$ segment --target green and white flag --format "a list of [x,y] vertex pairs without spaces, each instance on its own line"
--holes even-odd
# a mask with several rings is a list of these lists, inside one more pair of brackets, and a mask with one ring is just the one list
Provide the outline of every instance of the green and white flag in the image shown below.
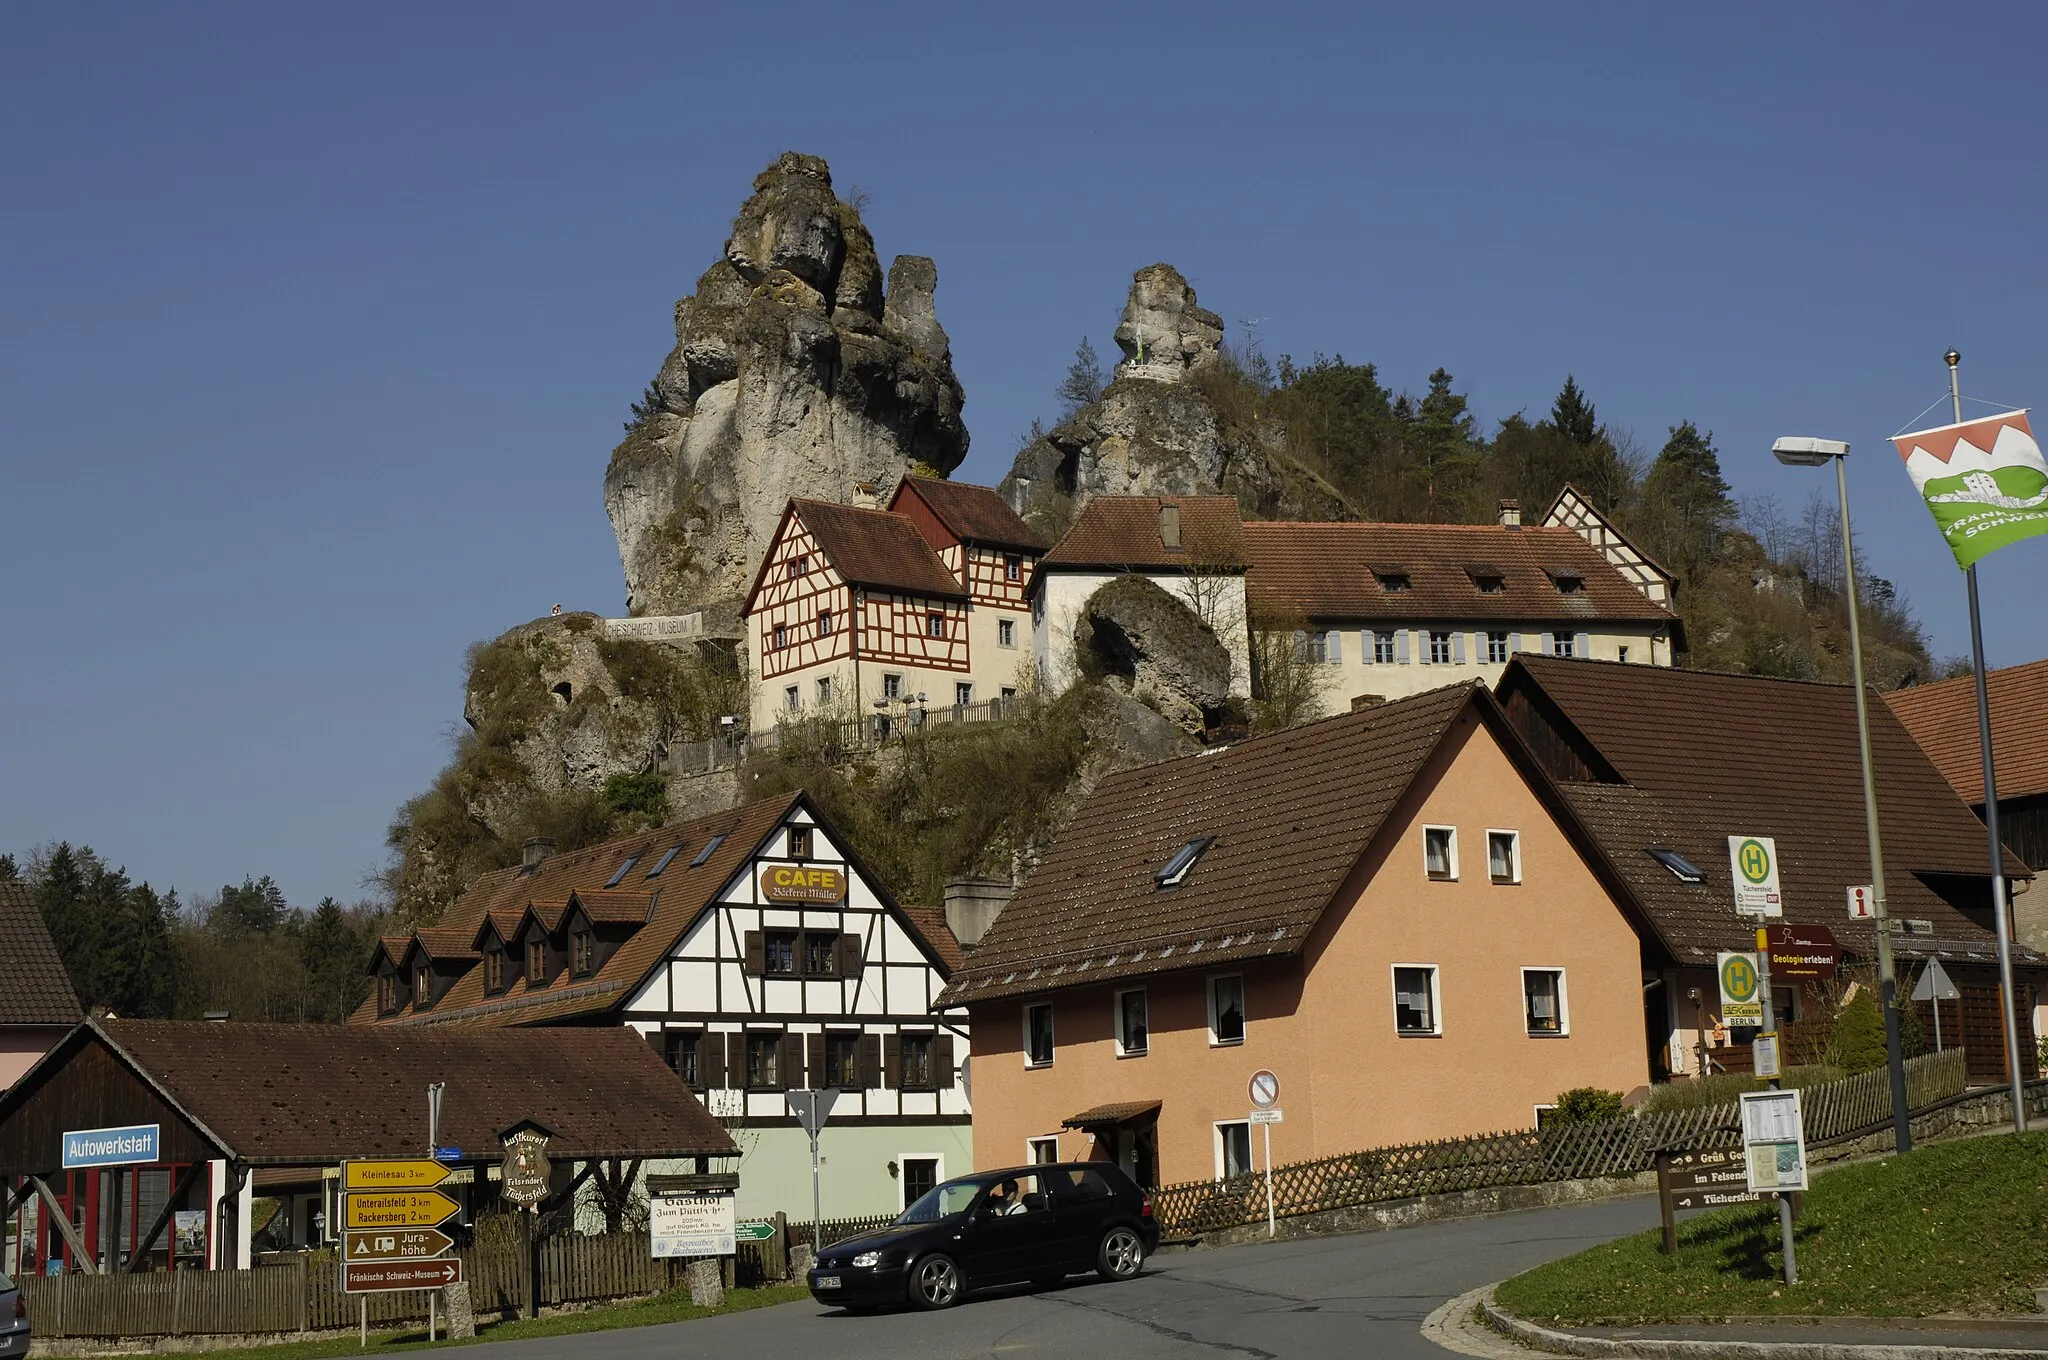
[[1963,569],[1995,550],[2034,535],[2048,533],[2048,465],[2031,431],[2025,409],[1895,437],[1894,441],[1910,474]]

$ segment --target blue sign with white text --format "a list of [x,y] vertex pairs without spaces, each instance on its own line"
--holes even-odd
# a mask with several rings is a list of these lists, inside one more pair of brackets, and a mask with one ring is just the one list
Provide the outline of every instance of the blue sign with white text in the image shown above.
[[159,1161],[160,1132],[158,1124],[64,1132],[62,1164],[66,1169],[132,1164],[147,1164]]
[[435,1148],[433,1155],[435,1160],[442,1162],[461,1162],[463,1155],[461,1147],[444,1145]]

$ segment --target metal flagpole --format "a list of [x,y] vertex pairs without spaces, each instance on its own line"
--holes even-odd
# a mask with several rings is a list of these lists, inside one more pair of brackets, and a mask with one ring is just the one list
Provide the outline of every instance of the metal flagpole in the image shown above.
[[[2024,1086],[2014,1009],[2015,995],[2010,946],[2010,911],[2003,868],[2003,850],[1999,830],[1999,818],[1976,563],[1966,568],[1966,576],[1981,764],[1983,780],[1999,976],[2000,1013],[2015,1131],[2024,1133],[2028,1126]],[[1949,368],[1953,420],[1960,425],[1963,421],[1959,384],[1959,352],[1951,348],[1944,356]]]

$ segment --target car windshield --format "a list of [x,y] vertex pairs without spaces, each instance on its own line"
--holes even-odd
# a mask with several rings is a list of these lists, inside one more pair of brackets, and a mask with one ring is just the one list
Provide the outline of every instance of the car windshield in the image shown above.
[[934,1223],[965,1210],[980,1192],[981,1186],[978,1181],[959,1180],[942,1183],[912,1203],[895,1221],[900,1224],[917,1224]]

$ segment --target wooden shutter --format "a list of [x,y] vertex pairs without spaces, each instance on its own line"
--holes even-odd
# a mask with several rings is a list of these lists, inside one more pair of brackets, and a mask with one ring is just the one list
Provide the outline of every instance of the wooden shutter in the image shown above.
[[859,1079],[863,1090],[874,1089],[881,1086],[881,1037],[873,1034],[863,1034],[860,1039],[858,1062]]
[[1360,630],[1359,636],[1360,652],[1362,663],[1368,666],[1375,664],[1375,653],[1373,631],[1369,629]]
[[940,1032],[933,1042],[932,1077],[935,1088],[942,1091],[949,1089],[954,1083],[954,1037],[950,1033]]
[[804,1036],[785,1031],[779,1041],[779,1074],[781,1086],[783,1090],[802,1089],[807,1085],[804,1078],[804,1061],[805,1051]]
[[1453,650],[1452,657],[1454,663],[1462,665],[1466,662],[1467,656],[1466,649],[1467,635],[1463,630],[1452,633]]
[[1544,657],[1552,654],[1552,634],[1548,632],[1538,633],[1537,652]]
[[1413,635],[1412,629],[1403,628],[1396,631],[1397,654],[1396,659],[1398,664],[1409,664],[1411,657],[1411,646]]
[[1575,659],[1591,659],[1590,633],[1580,632],[1575,635],[1574,655]]
[[814,1087],[819,1086],[827,1075],[826,1070],[826,1040],[823,1032],[806,1036],[806,1048],[808,1057],[807,1068],[810,1084]]
[[1332,629],[1326,632],[1326,658],[1329,663],[1340,663],[1342,658],[1341,630]]
[[901,1043],[899,1034],[892,1033],[882,1038],[882,1068],[880,1085],[885,1089],[899,1089],[901,1076]]
[[698,1075],[701,1088],[707,1090],[727,1087],[726,1037],[723,1033],[707,1031],[698,1038]]
[[1507,639],[1508,653],[1510,657],[1524,650],[1522,634],[1518,632],[1509,632]]
[[659,1027],[646,1033],[646,1039],[657,1055],[662,1057],[666,1064],[665,1034]]
[[861,936],[853,933],[843,933],[837,939],[837,972],[841,978],[857,979],[861,976],[864,960]]
[[749,931],[744,934],[744,951],[743,972],[749,976],[762,976],[765,971],[763,933],[759,931]]

